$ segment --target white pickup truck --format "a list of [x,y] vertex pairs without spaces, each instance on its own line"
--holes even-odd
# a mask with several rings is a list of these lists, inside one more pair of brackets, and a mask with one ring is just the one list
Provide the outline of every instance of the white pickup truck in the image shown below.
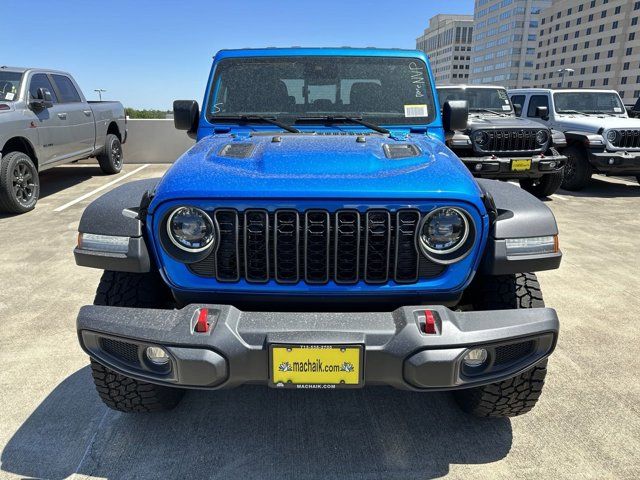
[[24,213],[34,208],[39,196],[40,187],[38,173],[54,166],[96,156],[103,173],[114,174],[121,171],[123,163],[122,145],[126,140],[127,133],[125,112],[121,103],[110,101],[88,102],[74,79],[68,73],[51,70],[0,66],[0,211],[15,213]]
[[617,92],[613,90],[571,89],[556,90],[544,89],[515,89],[508,92],[510,98],[522,117],[538,121],[550,128],[564,132],[568,146],[561,151],[567,158],[562,188],[569,190],[580,190],[587,185],[593,173],[621,176],[635,176],[640,183],[640,118],[630,118]]

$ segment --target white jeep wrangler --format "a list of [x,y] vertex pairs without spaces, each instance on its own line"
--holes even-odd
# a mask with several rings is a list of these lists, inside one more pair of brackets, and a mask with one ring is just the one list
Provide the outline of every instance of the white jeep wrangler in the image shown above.
[[521,116],[539,121],[549,127],[564,132],[568,145],[562,152],[567,158],[562,188],[569,190],[579,190],[586,186],[593,173],[621,176],[635,176],[640,183],[640,119],[630,118],[617,92],[612,90],[572,89],[555,90],[547,89],[515,89],[508,92],[510,98]]

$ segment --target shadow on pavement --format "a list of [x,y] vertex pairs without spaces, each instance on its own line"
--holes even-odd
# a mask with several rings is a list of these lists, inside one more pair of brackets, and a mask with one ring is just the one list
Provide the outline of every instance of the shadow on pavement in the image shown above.
[[507,419],[483,420],[462,414],[447,394],[422,394],[398,391],[383,387],[360,390],[320,391],[279,391],[260,386],[248,386],[234,390],[215,392],[189,392],[175,411],[152,415],[126,415],[103,408],[94,391],[88,368],[83,368],[66,379],[41,403],[10,440],[1,456],[1,470],[23,476],[43,478],[63,478],[76,473],[112,479],[139,478],[403,478],[436,478],[448,473],[450,464],[488,463],[506,457],[512,445],[511,423]]
[[[557,192],[565,196],[581,197],[604,198],[629,197],[640,197],[640,184],[636,185],[628,185],[606,181],[594,177],[585,188],[579,191],[569,191],[562,189]],[[624,177],[625,181],[633,182],[635,181],[635,177]]]
[[80,165],[76,166],[59,166],[40,173],[40,200],[48,196],[77,185],[94,177],[108,177],[108,175],[104,174],[98,166],[88,165]]

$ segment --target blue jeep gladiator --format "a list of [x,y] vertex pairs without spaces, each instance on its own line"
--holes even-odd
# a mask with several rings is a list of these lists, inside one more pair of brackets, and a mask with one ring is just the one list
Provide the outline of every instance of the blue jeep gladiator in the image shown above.
[[161,178],[128,183],[95,200],[83,213],[75,256],[78,265],[104,269],[93,305],[82,307],[76,322],[80,344],[90,357],[97,391],[108,407],[127,412],[157,411],[175,406],[186,389],[221,389],[256,383],[284,389],[356,388],[366,385],[386,385],[413,391],[452,391],[463,410],[482,416],[514,416],[531,410],[541,393],[548,359],[556,344],[559,326],[555,310],[545,308],[535,272],[560,266],[556,219],[544,204],[514,184],[475,178],[445,144],[446,137],[465,127],[468,111],[466,101],[446,102],[441,111],[427,58],[419,51],[364,49],[291,49],[224,50],[215,56],[201,111],[195,101],[174,102],[175,125],[198,140]]

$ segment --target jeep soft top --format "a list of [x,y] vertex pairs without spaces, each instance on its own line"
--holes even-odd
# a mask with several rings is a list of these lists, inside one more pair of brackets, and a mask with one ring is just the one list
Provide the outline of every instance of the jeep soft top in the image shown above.
[[531,120],[518,117],[522,105],[512,105],[504,87],[484,85],[445,85],[437,87],[441,108],[446,103],[453,100],[467,100],[469,107],[469,120],[466,128],[447,138],[447,145],[456,153],[476,177],[493,178],[506,180],[515,179],[519,180],[521,187],[539,197],[545,197],[554,193],[559,188],[563,178],[563,169],[566,158],[559,153],[557,148],[566,146],[566,141],[562,132],[554,131]]
[[201,112],[195,100],[174,102],[175,125],[199,139],[160,179],[133,182],[115,189],[89,205],[81,218],[76,263],[105,270],[93,305],[82,307],[76,323],[81,346],[90,355],[96,388],[107,406],[124,411],[150,411],[174,407],[185,388],[222,389],[255,382],[278,388],[349,388],[383,384],[414,391],[453,390],[463,409],[484,416],[510,416],[530,411],[540,395],[548,357],[555,347],[559,325],[555,311],[545,308],[535,272],[560,266],[556,221],[548,208],[528,193],[508,183],[475,178],[444,143],[445,131],[465,129],[467,104],[450,101],[441,114],[428,61],[419,51],[359,49],[263,49],[223,51],[215,56]]

